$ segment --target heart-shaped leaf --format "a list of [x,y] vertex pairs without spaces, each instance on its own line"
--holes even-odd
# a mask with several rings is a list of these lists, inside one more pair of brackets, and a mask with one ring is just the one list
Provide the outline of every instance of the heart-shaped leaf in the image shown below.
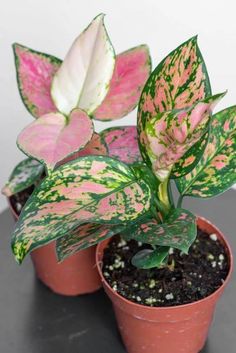
[[148,249],[144,249],[140,251],[135,255],[133,257],[131,261],[133,265],[134,266],[138,268],[145,269],[149,269],[157,267],[158,268],[162,266],[169,252],[169,247],[161,247],[155,250]]
[[53,77],[61,65],[61,60],[53,56],[38,52],[16,43],[13,46],[15,57],[15,63],[17,75],[18,87],[23,102],[30,113],[37,118],[45,114],[52,112],[56,112],[57,110],[52,100],[50,90]]
[[193,37],[182,44],[168,55],[156,68],[152,73],[147,82],[142,93],[139,105],[139,111],[140,119],[145,126],[145,120],[161,112],[176,109],[180,109],[194,105],[198,101],[203,99],[206,97],[211,95],[211,89],[206,67],[197,43],[197,37]]
[[108,150],[108,155],[126,163],[131,164],[138,161],[142,161],[142,158],[139,151],[137,134],[137,130],[136,126],[123,126],[119,127],[109,128],[102,131],[100,134],[102,138],[105,142],[107,146]]
[[90,114],[99,106],[104,99],[109,89],[110,82],[112,77],[115,64],[115,53],[106,31],[104,24],[104,15],[100,14],[91,23],[79,36],[74,42],[63,62],[53,79],[51,92],[53,100],[59,111],[67,115],[73,109],[78,107]]
[[210,121],[212,110],[218,102],[226,93],[222,93],[205,99],[195,104],[194,106],[180,110],[174,110],[156,114],[155,116],[146,122],[145,128],[142,132],[138,131],[139,135],[140,149],[143,156],[147,163],[152,166],[154,172],[161,181],[165,180],[170,174],[173,167],[185,154],[189,149],[198,142],[207,131]]
[[119,233],[125,228],[125,225],[107,225],[93,224],[89,223],[80,226],[74,231],[68,234],[65,234],[62,238],[57,239],[56,244],[56,248],[58,260],[62,261],[66,258],[79,251],[95,245],[100,242],[111,237],[112,236]]
[[148,211],[151,205],[151,192],[150,188],[146,182],[142,180],[138,180],[130,167],[119,161],[108,157],[100,156],[86,156],[65,164],[52,171],[49,176],[45,178],[29,199],[21,213],[20,217],[17,223],[12,242],[13,251],[18,262],[21,262],[27,253],[36,248],[60,237],[75,229],[80,225],[86,223],[122,224],[134,220]]
[[128,228],[120,234],[126,239],[134,239],[141,242],[148,244],[175,248],[187,253],[191,245],[194,241],[197,235],[196,218],[193,214],[188,211],[181,208],[177,208],[170,211],[167,219],[162,223],[158,223],[156,219],[152,218],[141,220],[141,222],[137,222],[133,225],[131,229]]
[[151,71],[151,60],[149,50],[146,45],[141,45],[119,54],[116,58],[116,62],[114,71],[110,85],[109,91],[106,97],[102,103],[93,114],[95,119],[106,121],[109,120],[113,120],[121,118],[133,110],[136,106],[145,83],[148,78]]
[[44,171],[44,167],[42,164],[35,160],[30,158],[27,158],[19,163],[14,169],[10,176],[9,180],[8,181],[2,190],[2,193],[8,197],[9,197],[26,189],[38,181],[39,181]]
[[213,116],[209,137],[208,144],[201,159],[194,169],[188,174],[183,177],[176,180],[177,186],[179,191],[183,196],[186,195],[205,198],[214,196],[224,192],[236,182],[236,161],[235,157],[236,145],[236,106],[233,106],[222,111]]
[[19,135],[17,141],[19,148],[26,154],[38,160],[46,165],[48,169],[53,169],[56,165],[58,163],[66,157],[75,152],[83,148],[90,140],[93,134],[93,125],[92,121],[86,113],[79,109],[73,110],[68,118],[60,113],[50,113],[43,116],[27,126]]

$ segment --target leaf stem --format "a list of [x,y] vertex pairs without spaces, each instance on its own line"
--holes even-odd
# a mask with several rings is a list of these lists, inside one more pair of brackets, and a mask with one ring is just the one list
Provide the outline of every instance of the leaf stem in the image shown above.
[[171,206],[168,193],[168,185],[169,179],[167,178],[161,183],[160,184],[158,188],[158,195],[159,199],[163,205],[163,211],[165,217],[168,213],[171,207]]
[[168,183],[168,195],[170,202],[171,206],[175,208],[175,205],[172,191],[171,182],[170,180]]
[[178,199],[177,208],[181,208],[184,195],[180,194],[180,195]]

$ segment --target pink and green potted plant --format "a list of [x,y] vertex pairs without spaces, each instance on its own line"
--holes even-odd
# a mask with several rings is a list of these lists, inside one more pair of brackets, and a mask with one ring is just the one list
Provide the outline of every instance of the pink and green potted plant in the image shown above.
[[[230,107],[212,116],[215,105],[225,94],[212,95],[206,67],[195,37],[181,45],[167,56],[151,74],[144,88],[139,102],[137,127],[125,127],[109,129],[101,134],[108,146],[108,156],[96,155],[83,156],[55,168],[37,187],[23,209],[12,237],[12,249],[17,261],[21,263],[26,255],[40,246],[55,241],[59,262],[73,254],[97,244],[97,265],[105,290],[112,301],[123,340],[129,353],[147,352],[152,353],[196,353],[201,350],[205,342],[216,304],[230,278],[233,262],[230,247],[220,230],[203,218],[198,217],[181,205],[185,196],[208,198],[224,192],[236,182],[235,164],[236,132],[236,106]],[[179,197],[177,204],[172,192],[173,180],[177,186]]]
[[[142,89],[151,71],[151,62],[148,47],[144,45],[137,46],[116,56],[104,24],[104,14],[96,17],[74,42],[63,61],[53,56],[38,52],[18,44],[13,45],[15,60],[18,86],[21,97],[27,109],[36,119],[23,130],[18,137],[17,142],[18,147],[29,157],[21,162],[16,166],[2,191],[8,198],[15,219],[18,219],[21,209],[35,187],[40,184],[45,175],[50,175],[57,166],[81,156],[90,155],[106,155],[108,147],[102,136],[94,131],[93,119],[104,121],[119,119],[133,110],[138,103]],[[54,291],[58,293],[70,295],[80,294],[94,291],[102,285],[95,264],[95,247],[88,249],[71,257],[61,264],[57,263],[55,248],[55,242],[36,249],[31,255],[38,277]]]

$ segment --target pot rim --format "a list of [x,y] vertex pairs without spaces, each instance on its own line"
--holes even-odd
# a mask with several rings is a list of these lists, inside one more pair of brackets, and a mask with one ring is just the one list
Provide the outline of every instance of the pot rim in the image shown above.
[[202,299],[190,303],[172,306],[158,307],[153,307],[133,302],[124,297],[115,291],[109,284],[106,280],[103,274],[101,266],[102,261],[99,260],[100,256],[101,245],[108,240],[108,244],[112,238],[105,240],[97,245],[96,254],[96,262],[99,274],[101,277],[102,282],[111,293],[119,299],[131,307],[136,308],[144,309],[150,311],[154,311],[177,310],[182,309],[189,308],[197,304],[203,303],[208,301],[212,298],[216,296],[221,293],[228,283],[231,277],[233,270],[234,261],[233,260],[233,255],[231,247],[228,241],[225,237],[221,230],[212,223],[205,218],[197,215],[197,220],[200,220],[214,228],[217,234],[222,242],[228,253],[229,269],[227,276],[221,286],[215,291],[208,296]]

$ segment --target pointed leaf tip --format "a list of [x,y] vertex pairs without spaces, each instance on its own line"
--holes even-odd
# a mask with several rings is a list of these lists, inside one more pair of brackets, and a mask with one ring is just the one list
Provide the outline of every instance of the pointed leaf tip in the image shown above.
[[115,62],[115,53],[109,38],[103,20],[105,15],[101,14],[94,19],[90,24],[77,38],[72,45],[60,68],[54,77],[51,89],[51,93],[55,104],[60,112],[68,115],[73,108],[80,107],[90,114],[99,106],[105,97],[108,91],[114,68]]

